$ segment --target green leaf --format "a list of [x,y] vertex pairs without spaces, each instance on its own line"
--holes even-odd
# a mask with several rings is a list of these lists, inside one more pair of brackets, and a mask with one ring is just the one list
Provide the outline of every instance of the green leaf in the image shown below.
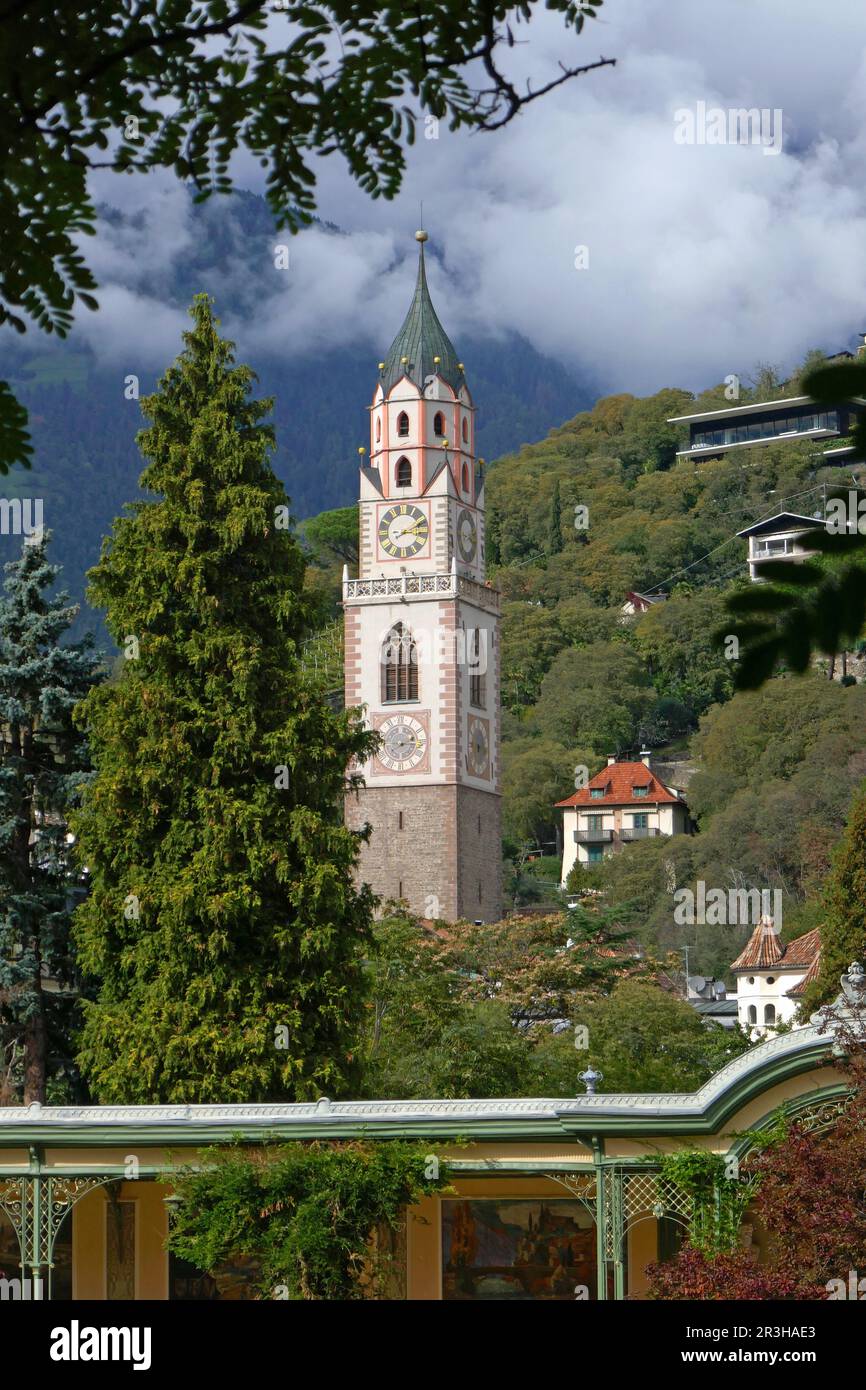
[[18,465],[29,469],[33,451],[27,426],[28,422],[28,411],[15,397],[7,381],[0,381],[0,474],[6,475],[12,467]]
[[803,382],[803,390],[815,400],[823,404],[839,405],[852,398],[866,396],[866,362],[852,362],[819,367],[807,375]]

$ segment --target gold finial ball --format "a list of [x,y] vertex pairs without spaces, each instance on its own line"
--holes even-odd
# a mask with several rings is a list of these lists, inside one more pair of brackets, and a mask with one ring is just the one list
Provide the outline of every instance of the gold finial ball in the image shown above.
[[380,371],[381,371],[385,369],[385,362],[381,361],[377,364]]
[[358,454],[362,456],[366,454],[366,450],[364,446],[360,446],[358,449]]
[[440,364],[441,360],[440,356],[434,356],[433,360],[435,364]]
[[464,370],[464,365],[461,361],[458,364],[458,368],[462,373]]
[[415,234],[415,239],[420,243],[425,243],[428,239],[428,235],[426,231],[422,230],[417,230]]
[[407,364],[409,360],[407,356],[402,356],[400,360],[402,365],[403,364]]

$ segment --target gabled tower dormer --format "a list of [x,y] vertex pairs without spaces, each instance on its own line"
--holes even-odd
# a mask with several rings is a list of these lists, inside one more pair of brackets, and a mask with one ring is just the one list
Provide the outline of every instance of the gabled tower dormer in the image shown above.
[[787,943],[782,942],[780,928],[769,915],[762,915],[744,949],[730,967],[737,980],[738,1021],[754,1041],[773,1034],[779,1023],[794,1023],[805,990],[817,977],[820,961],[820,929],[816,928]]
[[369,460],[360,469],[359,578],[344,580],[346,704],[365,707],[368,724],[380,732],[384,745],[364,769],[366,788],[347,802],[347,822],[355,827],[372,825],[369,841],[362,848],[359,876],[384,899],[403,899],[422,918],[497,920],[500,914],[499,675],[499,594],[484,582],[484,486],[475,451],[475,409],[461,362],[434,309],[427,284],[424,247],[428,234],[418,231],[419,263],[410,310],[379,368],[371,405]]

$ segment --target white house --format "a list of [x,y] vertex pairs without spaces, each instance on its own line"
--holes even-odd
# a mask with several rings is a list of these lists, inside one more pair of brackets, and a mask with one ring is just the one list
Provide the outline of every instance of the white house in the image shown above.
[[591,864],[601,861],[604,856],[629,843],[642,839],[690,832],[691,825],[688,808],[681,792],[664,785],[650,768],[650,752],[642,749],[639,761],[618,761],[615,756],[609,756],[607,766],[580,789],[557,805],[563,812],[563,845],[562,882],[564,886],[574,863]]
[[771,917],[763,917],[754,930],[746,946],[730,968],[737,979],[738,1021],[755,1040],[773,1033],[776,1024],[792,1022],[807,987],[817,976],[820,960],[820,933],[817,927],[787,945],[781,942],[778,930]]
[[773,517],[767,518],[737,533],[739,537],[749,540],[748,560],[750,577],[753,581],[762,582],[760,567],[761,561],[780,560],[801,563],[810,558],[811,552],[806,547],[805,540],[809,532],[822,529],[825,523],[822,519],[788,512],[782,512]]

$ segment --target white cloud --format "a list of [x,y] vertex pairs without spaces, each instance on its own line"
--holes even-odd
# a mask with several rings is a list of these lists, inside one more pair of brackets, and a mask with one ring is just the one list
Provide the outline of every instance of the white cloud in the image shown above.
[[[688,0],[610,0],[580,39],[564,41],[560,19],[541,10],[508,56],[515,72],[532,73],[537,86],[558,62],[615,56],[618,67],[579,78],[547,97],[498,134],[418,139],[398,203],[373,202],[355,188],[336,158],[319,161],[320,213],[346,229],[345,237],[308,229],[291,242],[291,268],[281,276],[259,252],[214,268],[212,278],[226,328],[241,340],[244,352],[312,352],[361,340],[381,354],[399,326],[412,290],[419,202],[431,237],[430,278],[439,313],[458,345],[461,334],[515,330],[574,369],[592,369],[610,390],[650,391],[671,383],[700,387],[732,371],[747,372],[759,359],[791,364],[810,346],[841,347],[866,321],[866,189],[861,178],[866,145],[866,12],[849,6],[815,8],[809,0],[732,0],[713,8]],[[106,355],[124,354],[126,342],[165,358],[177,350],[183,317],[159,306],[167,261],[185,255],[192,235],[184,192],[168,178],[114,180],[98,193],[137,211],[147,231],[136,239],[107,228],[89,252],[102,283],[100,316],[79,315],[77,327]],[[696,104],[783,109],[785,146],[778,158],[746,146],[679,146],[673,140],[675,110]],[[237,164],[240,184],[260,189],[261,170],[243,157]],[[574,269],[574,249],[589,247],[589,269]]]
[[182,332],[190,326],[185,312],[165,304],[156,298],[138,293],[121,285],[109,282],[101,285],[98,296],[99,308],[97,313],[82,312],[78,318],[72,342],[86,340],[95,353],[101,365],[116,367],[119,378],[148,371],[162,371],[182,348]]

